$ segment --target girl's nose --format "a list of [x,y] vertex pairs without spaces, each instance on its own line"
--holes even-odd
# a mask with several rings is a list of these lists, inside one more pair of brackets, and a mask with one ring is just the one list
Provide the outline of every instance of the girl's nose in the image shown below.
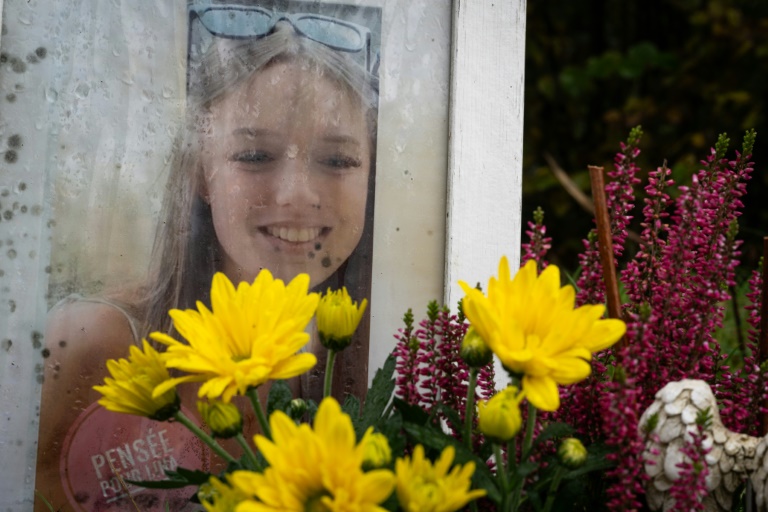
[[299,156],[291,158],[286,158],[284,167],[277,178],[277,182],[275,186],[275,200],[278,206],[292,206],[299,207],[308,205],[316,207],[320,204],[320,195],[313,181],[313,177],[306,159]]

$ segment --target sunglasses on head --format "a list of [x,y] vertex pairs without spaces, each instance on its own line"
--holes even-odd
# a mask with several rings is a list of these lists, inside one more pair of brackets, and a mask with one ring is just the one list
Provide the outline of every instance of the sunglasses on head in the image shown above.
[[189,6],[190,25],[196,19],[211,35],[231,39],[256,39],[268,36],[279,22],[286,21],[292,25],[297,34],[322,44],[334,50],[354,54],[361,54],[365,60],[365,69],[370,73],[375,73],[376,63],[372,62],[371,53],[371,33],[369,29],[357,24],[331,17],[312,13],[294,13],[276,12],[256,6],[234,5],[207,5],[203,7]]

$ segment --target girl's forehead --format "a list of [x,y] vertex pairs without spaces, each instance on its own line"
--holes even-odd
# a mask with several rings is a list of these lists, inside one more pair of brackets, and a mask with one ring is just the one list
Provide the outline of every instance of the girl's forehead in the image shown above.
[[255,72],[246,80],[235,86],[211,105],[211,112],[215,115],[230,111],[235,114],[245,114],[249,115],[267,113],[281,109],[283,114],[308,109],[342,109],[352,115],[363,114],[363,104],[360,98],[321,67],[303,59],[292,60],[274,62]]

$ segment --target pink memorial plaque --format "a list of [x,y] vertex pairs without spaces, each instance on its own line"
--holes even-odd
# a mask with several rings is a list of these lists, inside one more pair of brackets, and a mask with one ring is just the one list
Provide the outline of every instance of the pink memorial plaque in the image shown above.
[[[209,454],[200,440],[180,424],[173,422],[159,422],[136,416],[110,412],[95,402],[86,409],[72,426],[66,437],[60,463],[62,484],[73,509],[80,512],[99,512],[136,511],[129,495],[141,511],[192,510],[196,508],[187,502],[197,489],[191,487],[172,490],[147,489],[124,481],[162,480],[166,478],[165,471],[179,468],[209,470]],[[186,411],[182,411],[189,417],[193,417]]]

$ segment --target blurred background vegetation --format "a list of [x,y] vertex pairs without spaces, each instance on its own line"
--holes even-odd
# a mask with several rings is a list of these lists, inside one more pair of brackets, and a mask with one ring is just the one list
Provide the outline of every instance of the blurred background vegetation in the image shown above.
[[[667,161],[676,182],[686,184],[721,132],[731,136],[731,150],[740,148],[743,135],[748,128],[756,128],[757,138],[753,159],[756,163],[740,224],[740,238],[744,240],[741,276],[757,265],[762,249],[762,237],[768,234],[768,211],[763,202],[768,195],[768,130],[765,107],[768,96],[768,0],[535,0],[528,2],[523,171],[523,232],[537,205],[546,211],[545,223],[554,243],[549,259],[571,273],[577,270],[576,254],[582,250],[581,240],[592,226],[592,217],[567,191],[552,171],[555,166],[563,169],[576,186],[590,196],[587,164],[611,167],[614,155],[632,127],[642,124],[644,135],[640,145],[643,188],[646,173]],[[642,208],[640,200],[634,214],[636,223]],[[629,243],[627,254],[633,255],[637,249]]]

